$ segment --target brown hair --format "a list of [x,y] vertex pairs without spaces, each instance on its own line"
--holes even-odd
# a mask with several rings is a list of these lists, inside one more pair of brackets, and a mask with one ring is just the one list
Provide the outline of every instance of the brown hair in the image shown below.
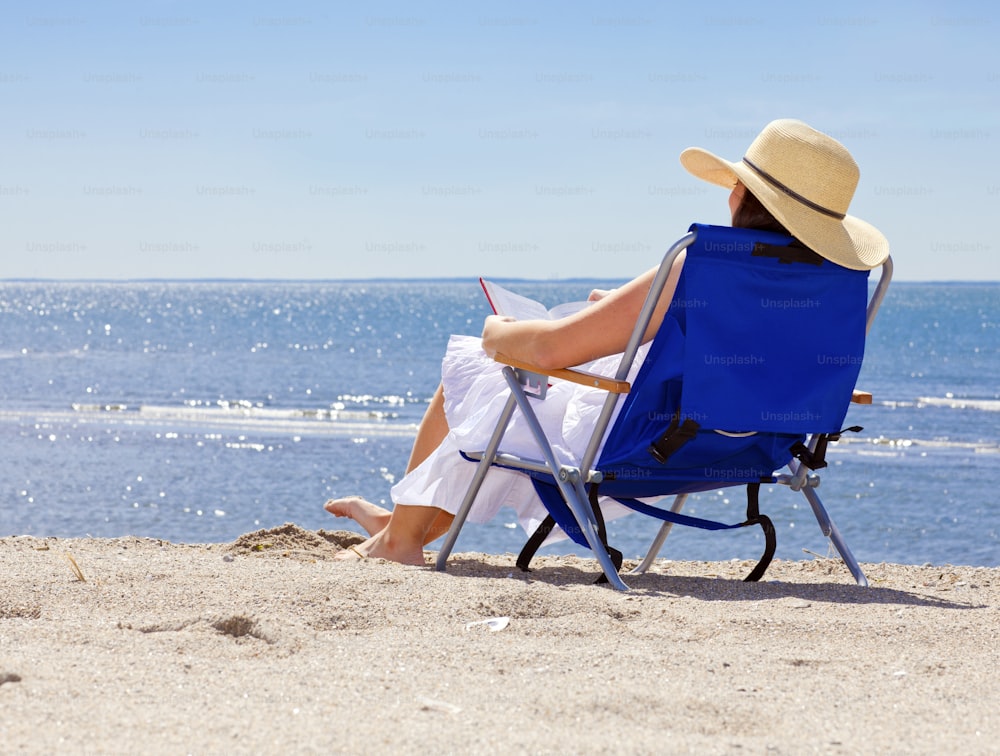
[[745,190],[740,204],[733,215],[732,226],[737,227],[771,231],[791,235],[790,233],[752,193],[744,186]]

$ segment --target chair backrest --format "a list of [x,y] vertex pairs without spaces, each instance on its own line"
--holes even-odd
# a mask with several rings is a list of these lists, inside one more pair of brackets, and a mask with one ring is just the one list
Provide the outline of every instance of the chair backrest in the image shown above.
[[[832,433],[841,430],[864,353],[868,272],[845,269],[821,258],[782,234],[696,224],[674,299],[608,437],[597,467],[608,477],[601,490],[612,495],[638,496],[706,489],[726,483],[751,482],[772,474],[791,458],[790,448],[808,433]],[[649,446],[680,426],[693,436],[661,462],[652,457]]]

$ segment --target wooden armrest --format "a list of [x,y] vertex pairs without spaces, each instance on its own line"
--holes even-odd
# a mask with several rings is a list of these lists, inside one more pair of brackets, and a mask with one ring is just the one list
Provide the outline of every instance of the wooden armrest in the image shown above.
[[628,381],[622,381],[581,370],[569,368],[562,368],[546,370],[522,361],[517,360],[501,353],[497,353],[494,357],[495,361],[508,365],[515,368],[572,382],[582,385],[595,387],[612,393],[623,394],[630,392],[630,385]]
[[870,392],[854,389],[852,394],[851,403],[870,405],[873,403],[873,396]]

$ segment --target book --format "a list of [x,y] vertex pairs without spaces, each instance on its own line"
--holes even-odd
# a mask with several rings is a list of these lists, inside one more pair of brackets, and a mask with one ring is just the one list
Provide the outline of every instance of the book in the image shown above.
[[562,318],[572,314],[586,307],[590,302],[566,302],[548,309],[540,302],[516,293],[494,282],[481,278],[480,282],[490,306],[496,314],[512,317],[518,320],[547,319],[553,320]]

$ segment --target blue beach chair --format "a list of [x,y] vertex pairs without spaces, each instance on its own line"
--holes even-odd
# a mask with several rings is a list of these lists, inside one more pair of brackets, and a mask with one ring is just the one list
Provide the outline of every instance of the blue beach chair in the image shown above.
[[[765,553],[746,580],[759,580],[774,554],[775,532],[771,521],[758,510],[760,483],[780,483],[804,494],[820,524],[860,586],[868,582],[816,493],[827,444],[839,437],[850,402],[870,403],[871,396],[855,390],[866,336],[891,279],[891,258],[884,263],[879,282],[869,302],[868,271],[848,270],[822,258],[783,234],[696,224],[666,252],[614,378],[570,370],[545,371],[496,355],[512,392],[486,450],[462,453],[479,466],[437,558],[437,568],[443,570],[484,478],[492,464],[527,472],[550,516],[529,540],[517,563],[522,567],[556,524],[572,539],[595,553],[607,581],[620,590],[628,589],[618,573],[622,556],[608,546],[598,498],[608,496],[638,512],[664,521],[647,555],[633,573],[642,573],[652,563],[673,523],[715,530],[760,525],[765,533]],[[530,402],[543,400],[550,379],[571,380],[609,392],[580,466],[568,465],[558,460],[534,415]],[[746,485],[748,514],[743,522],[729,524],[683,515],[680,510],[689,493]],[[675,295],[632,386],[626,380],[673,261],[683,249],[687,255]],[[538,459],[526,459],[501,452],[504,432],[515,410],[523,413],[539,445]],[[674,495],[669,509],[648,501]],[[613,426],[607,429],[618,401],[623,403]]]

